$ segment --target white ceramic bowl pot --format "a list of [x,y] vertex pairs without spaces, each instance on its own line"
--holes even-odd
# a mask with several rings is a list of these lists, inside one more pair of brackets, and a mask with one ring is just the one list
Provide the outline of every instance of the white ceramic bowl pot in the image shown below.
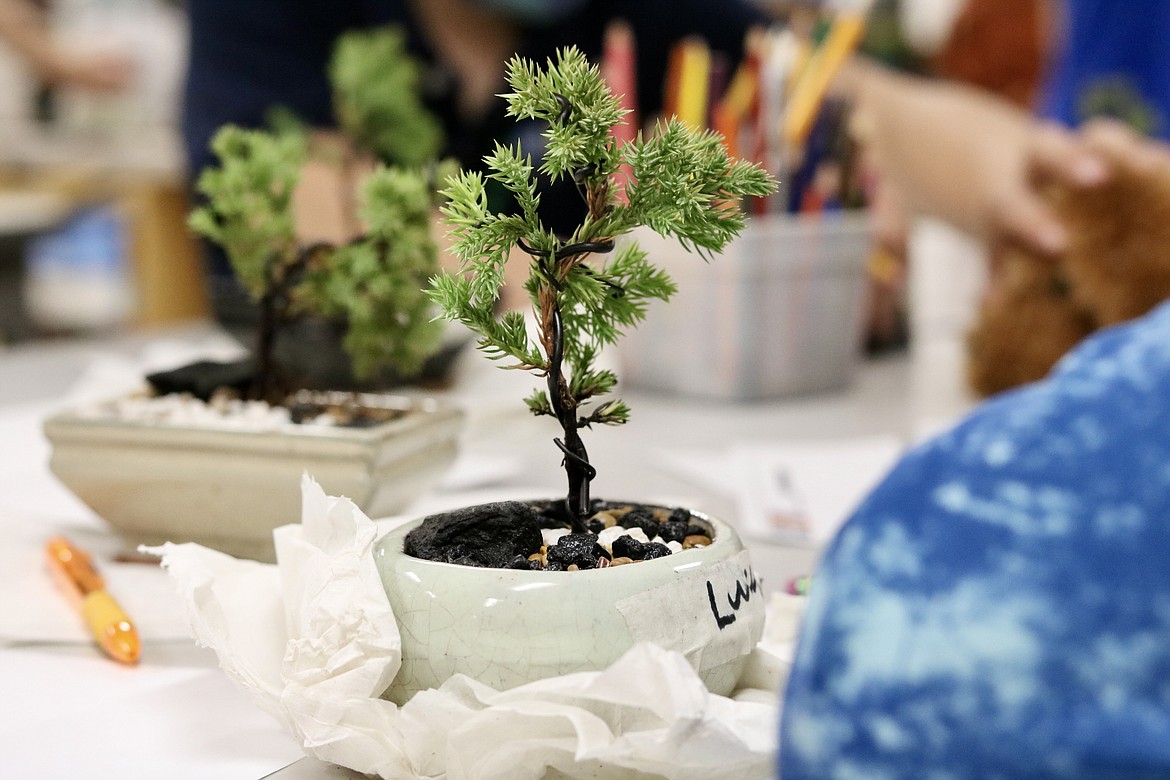
[[384,697],[401,704],[421,690],[437,687],[454,674],[462,673],[499,690],[571,672],[605,669],[638,641],[649,641],[684,655],[712,693],[727,695],[735,688],[749,654],[763,634],[764,592],[738,536],[728,525],[711,517],[692,512],[692,521],[710,529],[712,544],[621,566],[575,571],[551,571],[481,568],[421,559],[404,554],[404,539],[422,520],[410,522],[385,535],[376,548],[377,565],[402,635],[402,668]]

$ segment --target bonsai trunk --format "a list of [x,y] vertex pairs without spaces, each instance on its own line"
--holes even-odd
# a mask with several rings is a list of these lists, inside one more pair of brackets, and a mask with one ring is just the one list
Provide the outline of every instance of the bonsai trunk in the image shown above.
[[249,399],[268,400],[275,390],[275,366],[273,356],[278,316],[277,296],[276,291],[270,288],[259,302],[260,318],[255,349],[256,373],[248,394]]
[[555,298],[552,298],[550,316],[546,326],[551,326],[551,341],[549,353],[549,365],[546,379],[548,396],[553,412],[564,432],[564,439],[553,439],[564,454],[564,465],[568,480],[568,492],[565,504],[567,514],[574,532],[586,532],[585,520],[590,514],[590,482],[597,472],[590,464],[587,451],[580,436],[577,414],[578,401],[572,394],[563,371],[564,338],[560,310]]
[[[563,324],[557,298],[561,285],[575,266],[590,252],[610,252],[614,245],[608,237],[561,246],[557,253],[534,252],[521,244],[522,248],[539,258],[545,281],[540,290],[543,345],[549,358],[546,378],[548,399],[554,415],[562,427],[564,438],[553,440],[563,453],[568,486],[565,508],[574,532],[586,532],[585,521],[590,515],[590,482],[596,475],[596,469],[590,464],[587,452],[579,433],[582,424],[578,417],[579,399],[573,395],[563,370],[564,346]],[[589,166],[577,172],[573,179],[583,190],[590,217],[599,220],[608,208],[608,180],[585,183],[594,167]],[[562,123],[567,120],[573,109],[567,99],[558,95],[562,108]]]
[[254,354],[256,365],[256,374],[248,395],[249,398],[276,403],[280,401],[284,390],[274,356],[275,340],[279,327],[288,321],[292,290],[301,280],[305,272],[315,263],[320,262],[321,256],[333,248],[328,243],[318,242],[297,250],[290,262],[284,263],[274,259],[269,269],[266,288],[259,301],[260,317]]

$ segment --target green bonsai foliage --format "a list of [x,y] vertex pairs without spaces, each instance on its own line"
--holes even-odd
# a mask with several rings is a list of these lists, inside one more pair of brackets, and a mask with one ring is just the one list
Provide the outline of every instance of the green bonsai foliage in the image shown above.
[[297,316],[309,313],[345,319],[348,329],[344,344],[352,357],[356,376],[368,377],[387,364],[404,374],[416,373],[437,344],[441,326],[431,318],[431,307],[422,289],[438,268],[436,247],[430,235],[431,190],[423,173],[381,167],[370,176],[363,187],[360,212],[367,229],[364,235],[341,247],[319,244],[301,248],[295,238],[292,197],[307,150],[307,138],[299,133],[277,134],[228,126],[218,132],[212,144],[221,166],[204,171],[196,185],[208,202],[192,212],[189,222],[192,229],[224,247],[235,273],[260,306],[261,320],[255,350],[258,377],[249,395],[273,400],[283,395],[271,356],[277,329]]
[[212,150],[221,162],[221,167],[204,170],[197,183],[197,189],[211,200],[210,206],[194,210],[189,219],[192,229],[223,247],[239,280],[255,299],[260,299],[272,283],[271,274],[287,264],[296,251],[295,227],[292,210],[292,196],[307,154],[307,141],[303,135],[292,133],[277,135],[228,127],[217,133],[212,142]]
[[283,392],[271,357],[277,330],[292,319],[309,313],[346,322],[345,344],[357,378],[370,378],[387,365],[408,376],[417,373],[437,345],[443,327],[431,317],[433,307],[423,288],[437,269],[437,248],[430,235],[430,212],[435,203],[436,158],[443,139],[438,121],[423,107],[419,94],[419,64],[406,53],[404,33],[398,27],[347,33],[336,44],[330,70],[337,121],[353,142],[390,166],[377,169],[362,184],[357,208],[365,233],[342,246],[297,244],[292,196],[309,153],[308,129],[287,111],[277,113],[272,132],[224,127],[211,143],[221,167],[204,171],[196,186],[207,202],[190,215],[191,228],[224,248],[236,274],[260,307],[261,319],[255,351],[257,378],[250,395],[276,400]]
[[349,32],[339,37],[328,69],[333,91],[334,112],[339,125],[357,146],[373,154],[386,164],[419,167],[436,159],[444,140],[440,124],[422,105],[419,91],[420,65],[406,53],[405,35],[400,27],[392,26],[374,30]]
[[[488,175],[514,194],[517,206],[512,214],[490,211],[483,176],[469,171],[449,180],[444,208],[464,273],[435,277],[430,294],[448,318],[461,321],[480,335],[479,347],[491,357],[544,378],[546,386],[526,400],[533,414],[555,416],[564,434],[554,441],[563,453],[568,482],[567,512],[578,531],[589,516],[589,483],[595,474],[579,432],[595,424],[626,423],[629,409],[619,398],[604,399],[618,382],[613,373],[594,366],[599,351],[641,320],[651,299],[667,300],[676,288],[666,273],[652,265],[638,245],[628,242],[615,252],[615,239],[639,226],[647,226],[708,257],[721,249],[744,228],[745,218],[737,202],[744,195],[763,196],[774,190],[776,184],[760,166],[729,158],[717,133],[691,131],[676,120],[619,149],[610,132],[624,114],[597,71],[575,48],[568,48],[544,69],[518,57],[508,64],[508,115],[545,121],[547,146],[538,170],[555,181],[568,178],[576,183],[589,211],[571,236],[559,237],[540,222],[534,164],[517,149],[499,146],[485,159]],[[532,258],[527,283],[539,331],[531,339],[520,311],[494,316],[511,248],[518,247]],[[622,164],[630,166],[632,179],[621,202],[614,176]]]
[[437,248],[431,235],[432,190],[423,176],[400,169],[379,168],[363,183],[359,216],[368,229],[362,237],[333,251],[328,261],[311,268],[300,294],[308,307],[325,316],[343,318],[349,323],[344,344],[354,361],[354,373],[360,377],[373,376],[383,365],[392,365],[402,374],[415,375],[438,343],[442,330],[441,322],[433,318],[433,305],[425,293],[426,282],[437,270]]

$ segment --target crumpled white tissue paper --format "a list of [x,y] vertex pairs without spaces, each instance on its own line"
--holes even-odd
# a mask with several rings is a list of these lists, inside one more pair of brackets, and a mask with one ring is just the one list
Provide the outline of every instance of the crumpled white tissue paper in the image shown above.
[[222,668],[301,740],[307,753],[320,759],[388,779],[409,778],[509,778],[538,780],[553,770],[568,778],[630,778],[646,773],[684,780],[763,778],[774,774],[779,690],[786,675],[798,614],[784,596],[773,601],[764,643],[753,653],[744,682],[763,688],[746,688],[730,698],[710,694],[682,656],[647,643],[636,645],[608,669],[551,678],[501,692],[459,675],[437,688],[419,693],[402,707],[378,697],[397,673],[401,660],[399,632],[371,553],[380,529],[347,499],[329,496],[307,475],[303,481],[303,522],[276,530],[278,565],[239,560],[194,544],[153,547],[179,588],[197,642],[215,649]]

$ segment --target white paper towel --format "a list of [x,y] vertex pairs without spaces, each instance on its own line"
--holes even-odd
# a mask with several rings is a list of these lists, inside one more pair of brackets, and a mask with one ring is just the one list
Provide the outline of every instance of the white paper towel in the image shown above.
[[[530,778],[540,780],[551,768],[570,778],[635,776],[647,772],[670,778],[703,780],[766,777],[773,773],[778,713],[777,688],[741,691],[733,699],[709,694],[683,656],[649,643],[637,644],[606,671],[569,674],[500,692],[461,675],[416,696],[401,708],[377,697],[395,676],[401,661],[399,632],[371,556],[378,528],[347,499],[329,497],[306,476],[302,525],[277,529],[277,566],[238,560],[193,544],[153,547],[179,587],[197,642],[214,648],[226,673],[249,689],[258,703],[283,721],[316,758],[387,778]],[[786,674],[798,612],[783,600],[775,611],[785,625],[766,629],[771,644],[753,651],[751,681],[777,687]]]

